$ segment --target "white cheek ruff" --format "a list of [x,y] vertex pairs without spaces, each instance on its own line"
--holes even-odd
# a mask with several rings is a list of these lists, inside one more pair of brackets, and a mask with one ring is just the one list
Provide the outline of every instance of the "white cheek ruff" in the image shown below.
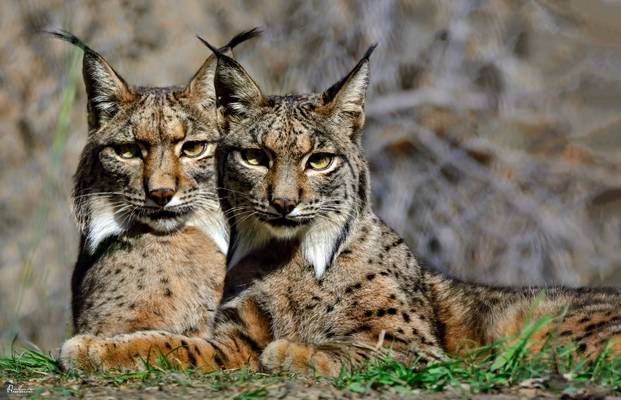
[[312,226],[302,239],[301,244],[303,255],[306,262],[313,266],[316,278],[320,279],[332,261],[332,258],[335,251],[334,247],[343,228],[340,224],[319,223]]
[[188,226],[193,226],[207,234],[225,256],[228,252],[229,242],[229,231],[223,215],[219,208],[203,215],[193,218],[188,222]]
[[262,247],[272,239],[289,240],[299,236],[304,259],[307,263],[313,267],[317,279],[321,278],[330,264],[337,250],[335,247],[346,222],[342,218],[336,223],[317,223],[308,228],[275,227],[255,221],[246,221],[243,227],[237,227],[237,235],[236,242],[230,246],[231,252],[227,268],[231,269],[245,257],[253,251]]
[[98,198],[91,201],[90,205],[91,211],[91,217],[87,229],[87,247],[90,254],[94,253],[101,242],[108,237],[120,234],[126,230],[126,228],[121,221],[120,221],[113,208],[106,199]]
[[[184,225],[196,227],[208,235],[222,253],[226,255],[229,243],[229,235],[228,228],[221,211],[218,209],[207,212],[203,215],[194,216],[188,221],[186,217],[159,219],[152,219],[145,216],[136,218],[141,222],[149,226],[153,229],[159,232],[170,232]],[[87,247],[90,254],[94,253],[101,242],[109,237],[122,234],[123,232],[127,231],[128,227],[125,220],[128,219],[123,215],[117,215],[114,209],[106,199],[98,198],[91,201],[90,206],[91,217],[87,229]],[[167,205],[174,206],[175,198]]]

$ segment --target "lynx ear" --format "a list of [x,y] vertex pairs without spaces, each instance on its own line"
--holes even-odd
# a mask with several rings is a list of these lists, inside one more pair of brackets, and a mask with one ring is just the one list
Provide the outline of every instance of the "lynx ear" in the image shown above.
[[217,59],[217,64],[214,77],[214,86],[216,97],[216,104],[219,114],[224,118],[225,122],[234,122],[239,121],[252,115],[265,103],[265,99],[259,87],[240,64],[233,59],[212,46],[206,41],[199,37],[200,40],[213,51]]
[[322,94],[323,111],[329,114],[335,119],[337,123],[345,123],[350,125],[352,129],[352,135],[356,133],[364,124],[364,105],[366,97],[366,91],[369,80],[369,59],[377,44],[375,44],[368,49],[363,57],[351,71],[343,78],[333,85]]
[[56,32],[48,32],[56,37],[80,47],[84,51],[83,62],[83,77],[87,93],[88,107],[88,120],[90,129],[97,129],[104,123],[115,115],[119,110],[121,106],[134,100],[135,96],[127,84],[123,79],[102,56],[90,48],[74,35],[66,31],[60,31]]
[[[200,99],[201,102],[207,106],[214,104],[216,99],[214,80],[217,63],[216,55],[210,55],[193,77],[188,84],[186,88],[186,92],[193,97]],[[234,37],[225,45],[218,50],[229,57],[233,57],[233,48],[242,43],[250,39],[260,36],[262,32],[256,27],[252,29],[238,34]]]

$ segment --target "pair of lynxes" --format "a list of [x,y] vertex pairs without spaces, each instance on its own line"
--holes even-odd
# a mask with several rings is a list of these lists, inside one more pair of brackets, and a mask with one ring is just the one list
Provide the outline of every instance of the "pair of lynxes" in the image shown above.
[[60,355],[64,366],[85,369],[134,368],[163,354],[183,366],[208,370],[243,367],[337,375],[341,369],[357,367],[368,359],[387,352],[404,363],[416,357],[433,360],[518,333],[531,317],[563,314],[533,338],[532,351],[538,350],[551,335],[562,343],[573,340],[587,357],[594,357],[607,345],[615,355],[621,353],[621,293],[615,290],[498,288],[462,282],[420,267],[403,240],[373,213],[369,200],[369,170],[360,144],[372,46],[356,66],[343,78],[321,94],[268,96],[230,54],[232,46],[257,35],[255,30],[239,35],[219,51],[208,44],[213,53],[185,88],[136,88],[128,86],[103,58],[67,33],[60,36],[84,48],[84,75],[88,97],[89,137],[76,175],[75,206],[82,233],[81,251],[72,282],[75,336],[64,344]]

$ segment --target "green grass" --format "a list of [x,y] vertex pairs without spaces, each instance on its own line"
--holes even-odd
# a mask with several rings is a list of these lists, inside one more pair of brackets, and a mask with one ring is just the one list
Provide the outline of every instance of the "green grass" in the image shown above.
[[236,399],[254,399],[274,396],[273,388],[292,382],[301,382],[307,385],[327,385],[335,390],[362,393],[387,390],[408,393],[415,391],[441,392],[447,390],[457,391],[465,395],[502,392],[526,383],[529,387],[558,394],[572,394],[585,387],[596,387],[608,393],[621,393],[621,357],[611,359],[606,349],[595,362],[588,363],[576,356],[575,346],[557,347],[551,338],[541,351],[531,355],[528,351],[529,338],[552,319],[543,318],[528,325],[518,337],[499,341],[493,344],[475,350],[465,357],[426,365],[418,360],[407,366],[389,358],[371,362],[363,369],[353,372],[344,372],[337,379],[300,377],[290,374],[276,374],[252,373],[244,369],[235,371],[222,371],[206,374],[193,370],[181,371],[162,357],[153,365],[145,364],[141,371],[113,371],[87,376],[75,371],[63,372],[57,360],[38,351],[28,350],[0,360],[0,376],[4,375],[4,380],[21,382],[49,377],[55,379],[57,394],[78,394],[71,391],[71,384],[86,379],[95,380],[98,385],[117,387],[128,385],[141,388],[167,384],[190,388],[199,385],[216,394],[227,393]]

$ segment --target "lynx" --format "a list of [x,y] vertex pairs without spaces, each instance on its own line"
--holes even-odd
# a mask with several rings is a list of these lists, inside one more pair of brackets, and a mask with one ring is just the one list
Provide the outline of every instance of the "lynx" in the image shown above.
[[141,332],[104,339],[86,335],[74,337],[63,345],[61,357],[65,367],[94,368],[138,367],[137,359],[155,361],[159,350],[183,366],[206,371],[244,366],[271,371],[284,370],[333,376],[343,370],[358,367],[370,358],[389,352],[398,360],[407,362],[416,357],[432,361],[518,333],[527,322],[531,311],[533,319],[545,315],[564,315],[534,336],[530,349],[536,351],[554,334],[562,344],[572,339],[586,356],[594,357],[609,341],[613,355],[621,352],[621,293],[611,290],[495,288],[458,281],[420,267],[402,239],[373,213],[369,201],[369,170],[360,145],[371,48],[349,74],[321,94],[266,96],[238,62],[212,48],[218,57],[215,79],[218,124],[223,136],[216,152],[220,202],[230,224],[231,242],[227,259],[229,269],[225,291],[229,299],[219,307],[210,337],[190,337],[162,332]]
[[[72,308],[75,333],[110,335],[148,329],[164,329],[175,333],[197,334],[206,330],[211,322],[223,290],[228,233],[217,199],[215,183],[214,150],[219,137],[214,118],[215,103],[213,79],[216,63],[211,55],[185,87],[130,87],[104,58],[69,32],[52,32],[55,36],[83,49],[83,78],[86,86],[88,114],[88,139],[75,175],[73,203],[81,235],[79,255],[72,278]],[[238,34],[221,50],[228,53],[238,44],[257,36],[257,29]],[[194,311],[200,308],[205,311],[199,314]]]

